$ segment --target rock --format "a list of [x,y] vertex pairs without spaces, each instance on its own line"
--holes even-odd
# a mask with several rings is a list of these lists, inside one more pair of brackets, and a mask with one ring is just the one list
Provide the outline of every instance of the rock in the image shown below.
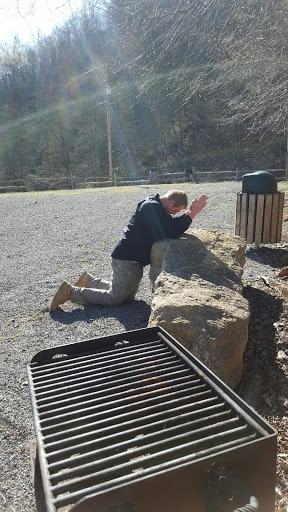
[[270,284],[278,294],[279,295],[285,299],[287,299],[288,295],[288,283],[283,280],[283,277],[277,278],[278,277],[274,278],[271,278],[270,280]]
[[241,279],[245,258],[245,243],[241,238],[211,230],[189,230],[179,239],[162,241],[154,244],[151,254],[152,264],[150,274],[154,291],[149,326],[158,325],[162,327],[187,348],[229,386],[234,387],[240,382],[242,375],[242,360],[248,337],[249,309],[248,301],[242,296],[242,284]]
[[288,266],[285,267],[280,270],[282,271],[279,271],[276,275],[276,277],[283,277],[288,276]]

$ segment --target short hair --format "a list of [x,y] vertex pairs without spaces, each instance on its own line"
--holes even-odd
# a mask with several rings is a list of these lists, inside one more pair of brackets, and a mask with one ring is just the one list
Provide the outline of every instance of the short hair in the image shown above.
[[174,204],[176,207],[183,206],[186,208],[188,203],[188,198],[186,193],[180,190],[169,190],[165,195],[168,199],[174,201]]

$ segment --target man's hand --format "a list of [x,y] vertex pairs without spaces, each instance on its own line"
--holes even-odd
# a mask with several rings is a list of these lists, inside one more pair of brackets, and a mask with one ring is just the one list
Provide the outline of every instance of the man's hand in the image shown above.
[[202,210],[206,205],[208,200],[208,196],[204,194],[199,197],[200,198],[195,198],[192,202],[189,208],[190,209],[186,211],[186,215],[188,215],[193,219],[196,215],[202,211]]

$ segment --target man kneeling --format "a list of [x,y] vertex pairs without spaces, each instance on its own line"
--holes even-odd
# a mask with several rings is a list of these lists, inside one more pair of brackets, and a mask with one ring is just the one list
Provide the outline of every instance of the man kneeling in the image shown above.
[[[111,282],[95,278],[85,271],[73,286],[65,280],[59,287],[51,303],[50,312],[54,312],[59,306],[70,300],[74,303],[80,304],[117,305],[135,298],[143,273],[143,267],[151,263],[150,255],[153,244],[158,241],[167,238],[177,238],[188,229],[194,217],[206,206],[208,197],[203,195],[193,200],[187,209],[188,199],[184,191],[172,190],[161,196],[157,194],[147,198],[139,203],[120,239],[116,245],[111,255],[112,275]],[[174,217],[175,214],[184,211],[181,215]]]

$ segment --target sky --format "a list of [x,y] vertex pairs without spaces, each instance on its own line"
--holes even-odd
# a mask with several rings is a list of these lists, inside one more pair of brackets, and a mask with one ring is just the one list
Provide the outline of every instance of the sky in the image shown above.
[[59,25],[74,12],[81,7],[82,0],[0,0],[0,43],[8,43],[13,41],[15,35],[17,35],[22,43],[32,43],[34,38],[39,31],[44,35],[48,35],[52,30],[54,26]]

